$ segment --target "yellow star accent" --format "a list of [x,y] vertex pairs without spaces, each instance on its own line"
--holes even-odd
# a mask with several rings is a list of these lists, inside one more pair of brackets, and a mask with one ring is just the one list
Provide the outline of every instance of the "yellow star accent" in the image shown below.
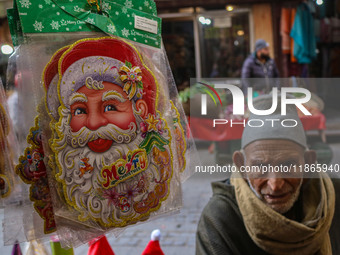
[[155,130],[153,131],[157,131],[157,130],[156,126],[159,121],[159,120],[154,118],[154,116],[150,114],[148,118],[149,119],[146,119],[147,124],[148,122],[148,131]]

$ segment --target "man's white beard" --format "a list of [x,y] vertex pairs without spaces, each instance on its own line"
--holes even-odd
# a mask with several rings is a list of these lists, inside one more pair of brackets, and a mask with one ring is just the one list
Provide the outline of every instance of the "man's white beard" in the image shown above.
[[[119,220],[123,215],[127,215],[132,212],[123,213],[119,210],[115,210],[115,206],[106,199],[100,199],[97,192],[97,189],[103,190],[101,172],[102,168],[111,164],[126,155],[128,152],[139,148],[139,145],[143,140],[139,131],[139,124],[144,120],[137,114],[135,114],[136,120],[136,124],[130,126],[129,130],[123,130],[114,125],[110,124],[95,131],[88,130],[87,128],[83,128],[77,132],[73,133],[69,125],[71,116],[69,109],[63,109],[61,118],[62,118],[61,124],[56,127],[60,133],[64,135],[61,140],[56,142],[56,149],[58,152],[58,161],[62,169],[59,169],[60,174],[59,178],[65,182],[66,190],[65,196],[81,211],[84,219],[89,216],[102,221],[106,224],[110,223],[109,219]],[[108,151],[101,153],[93,152],[87,145],[88,141],[96,140],[98,138],[113,140],[113,144]],[[144,173],[140,173],[119,184],[115,187],[118,193],[124,192],[124,190],[138,182],[143,176],[147,172],[149,176],[158,177],[153,171],[146,170]],[[81,159],[89,158],[88,164],[93,167],[93,171],[88,171],[82,174],[80,170]]]

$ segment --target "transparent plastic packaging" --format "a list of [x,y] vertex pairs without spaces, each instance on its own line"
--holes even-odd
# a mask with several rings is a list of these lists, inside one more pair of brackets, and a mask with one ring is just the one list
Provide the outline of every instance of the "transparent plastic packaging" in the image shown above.
[[[1,80],[0,81],[0,206],[4,211],[4,220],[2,223],[4,229],[4,243],[8,244],[7,240],[10,239],[10,244],[14,244],[16,240],[24,241],[25,239],[23,231],[18,230],[18,224],[22,223],[23,219],[17,216],[23,212],[19,209],[14,214],[12,208],[18,209],[18,207],[23,205],[22,201],[24,200],[26,189],[15,172],[15,166],[19,153],[17,137],[10,114],[9,102],[11,104],[16,102],[16,100],[9,100],[6,96]],[[7,213],[11,211],[11,214]],[[11,96],[16,96],[12,94]]]
[[[191,175],[190,160],[195,158],[195,147],[193,142],[188,139],[188,125],[182,108],[177,98],[177,91],[163,47],[157,48],[100,33],[83,33],[26,34],[27,42],[20,47],[16,54],[17,71],[25,75],[19,96],[26,107],[18,114],[24,118],[31,127],[28,134],[26,147],[19,160],[19,164],[16,169],[22,180],[30,186],[30,198],[36,212],[27,207],[22,211],[23,215],[29,215],[34,218],[31,224],[24,227],[24,232],[31,231],[28,239],[38,239],[56,231],[63,247],[75,247],[103,234],[110,232],[118,234],[125,228],[179,210],[182,204],[181,183]],[[27,132],[27,124],[21,128]]]
[[14,161],[13,161],[17,154],[17,141],[14,133],[11,119],[9,113],[8,109],[7,100],[3,86],[0,79],[0,207],[4,207],[8,203],[8,199],[13,192],[16,181],[14,177]]

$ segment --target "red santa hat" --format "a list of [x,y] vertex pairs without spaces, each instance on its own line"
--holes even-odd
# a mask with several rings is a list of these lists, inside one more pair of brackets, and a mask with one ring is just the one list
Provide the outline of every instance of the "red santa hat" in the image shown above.
[[89,246],[88,255],[114,255],[114,253],[105,235],[102,236],[98,238],[100,239],[95,239],[89,242]]
[[164,254],[161,248],[159,243],[161,235],[161,233],[159,229],[155,229],[151,234],[151,239],[146,247],[143,252],[142,255],[164,255]]
[[148,113],[154,113],[158,90],[155,77],[150,70],[144,63],[141,55],[135,47],[121,39],[107,37],[105,38],[98,38],[82,40],[75,43],[63,54],[59,62],[59,91],[62,102],[65,107],[69,107],[69,98],[71,94],[84,86],[98,90],[103,88],[102,82],[108,82],[121,86],[128,96],[129,100],[137,100],[143,98],[148,106]]

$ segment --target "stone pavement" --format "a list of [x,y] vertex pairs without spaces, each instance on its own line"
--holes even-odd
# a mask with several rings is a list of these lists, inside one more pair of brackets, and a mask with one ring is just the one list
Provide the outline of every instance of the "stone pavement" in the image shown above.
[[[186,254],[194,254],[195,248],[195,234],[197,225],[201,212],[211,195],[210,182],[215,176],[208,176],[208,174],[196,174],[186,182],[183,185],[184,200],[184,205],[180,212],[180,213],[155,220],[145,224],[143,224],[129,228],[116,239],[116,238],[109,236],[108,239],[116,254],[141,254],[141,253],[150,239],[150,233],[157,228],[161,230],[162,235],[161,246],[165,254],[169,255]],[[83,247],[79,247],[76,252],[79,254],[83,254],[81,251]]]

